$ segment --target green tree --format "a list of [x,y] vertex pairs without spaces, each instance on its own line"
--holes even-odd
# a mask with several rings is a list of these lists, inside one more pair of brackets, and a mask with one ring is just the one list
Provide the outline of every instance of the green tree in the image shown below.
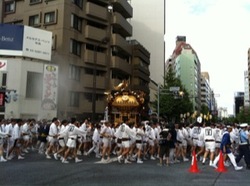
[[209,109],[207,105],[203,104],[201,106],[201,113],[206,115],[207,114],[209,113]]
[[238,115],[237,113],[236,119],[241,123],[249,123],[250,121],[250,109],[247,107],[243,107],[240,111]]
[[[180,79],[176,77],[175,76],[172,70],[169,70],[165,77],[165,84],[160,86],[159,89],[159,98],[160,116],[166,118],[170,121],[180,120],[180,114],[183,114],[189,112],[189,113],[193,112],[193,106],[191,101],[190,101],[188,93],[182,84]],[[170,87],[180,87],[180,91],[178,92],[172,92],[170,91]],[[155,105],[157,109],[157,100],[154,105]],[[156,100],[158,99],[156,94]]]

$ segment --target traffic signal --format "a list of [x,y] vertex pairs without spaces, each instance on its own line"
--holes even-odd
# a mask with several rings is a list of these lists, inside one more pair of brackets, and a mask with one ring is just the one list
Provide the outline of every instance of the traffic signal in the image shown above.
[[11,100],[11,96],[9,92],[5,92],[5,103],[10,103]]
[[5,105],[5,92],[0,92],[0,107],[4,107]]

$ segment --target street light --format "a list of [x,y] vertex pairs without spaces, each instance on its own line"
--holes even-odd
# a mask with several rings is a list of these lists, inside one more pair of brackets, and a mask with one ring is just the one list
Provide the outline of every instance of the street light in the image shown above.
[[96,68],[97,60],[97,49],[103,44],[107,44],[105,43],[109,42],[109,38],[108,37],[104,37],[100,42],[98,45],[94,45],[94,62],[93,77],[93,88],[92,103],[92,122],[95,121],[96,109],[96,76],[97,72]]

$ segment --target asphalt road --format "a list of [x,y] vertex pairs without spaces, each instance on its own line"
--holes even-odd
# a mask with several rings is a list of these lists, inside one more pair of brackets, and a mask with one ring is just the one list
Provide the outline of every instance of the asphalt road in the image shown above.
[[[31,185],[72,186],[84,185],[89,186],[120,186],[124,185],[133,186],[159,186],[163,185],[176,186],[232,186],[250,186],[250,170],[235,171],[232,166],[227,168],[227,172],[223,173],[219,173],[213,168],[198,162],[199,173],[192,173],[188,171],[191,166],[191,162],[184,162],[172,165],[168,167],[161,167],[157,166],[158,161],[148,160],[141,164],[131,163],[133,164],[119,164],[114,157],[113,162],[106,164],[98,163],[99,160],[92,156],[88,157],[84,156],[83,161],[79,163],[74,163],[72,159],[69,164],[63,164],[59,161],[53,159],[49,160],[45,159],[45,156],[33,152],[26,155],[24,160],[20,160],[14,159],[5,163],[0,163],[0,186],[22,186]],[[243,166],[243,161],[239,163]]]

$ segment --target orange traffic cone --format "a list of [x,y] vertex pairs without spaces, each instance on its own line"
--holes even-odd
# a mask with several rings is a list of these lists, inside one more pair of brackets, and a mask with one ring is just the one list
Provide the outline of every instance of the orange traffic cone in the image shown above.
[[222,151],[220,151],[219,159],[218,168],[217,167],[216,171],[221,172],[226,172],[227,170],[224,165],[224,159]]
[[191,168],[190,166],[189,172],[196,173],[200,172],[198,168],[196,154],[194,150],[192,153],[192,157]]

